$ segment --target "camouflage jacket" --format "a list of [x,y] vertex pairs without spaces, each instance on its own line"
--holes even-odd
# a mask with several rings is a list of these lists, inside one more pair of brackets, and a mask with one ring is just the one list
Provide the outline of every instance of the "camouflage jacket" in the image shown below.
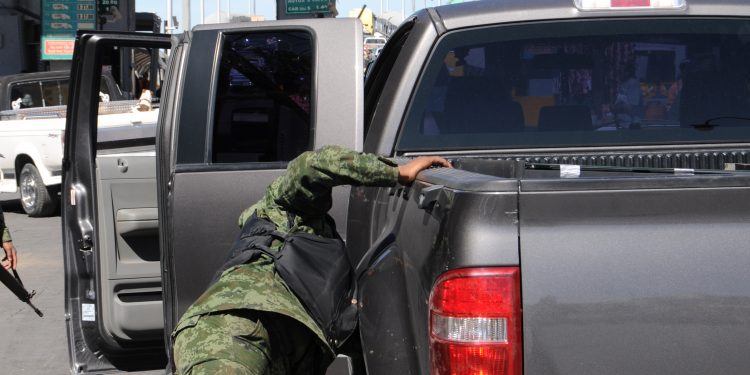
[[[277,225],[277,230],[287,233],[301,232],[318,234],[329,238],[335,236],[335,229],[329,223],[327,212],[332,206],[332,188],[339,185],[392,186],[398,182],[398,171],[396,164],[374,155],[360,153],[334,146],[328,146],[313,152],[305,152],[290,162],[286,173],[277,179],[268,187],[264,196],[240,215],[239,222],[241,227],[254,212],[260,218],[268,220]],[[323,333],[282,279],[274,270],[273,263],[269,257],[263,256],[256,261],[230,268],[186,311],[176,329],[203,314],[241,308],[280,313],[296,319],[307,326],[326,344],[325,337]],[[289,212],[295,215],[290,227]]]
[[12,241],[11,235],[9,229],[5,224],[4,215],[1,207],[0,209],[0,230],[2,233],[2,242],[7,242]]

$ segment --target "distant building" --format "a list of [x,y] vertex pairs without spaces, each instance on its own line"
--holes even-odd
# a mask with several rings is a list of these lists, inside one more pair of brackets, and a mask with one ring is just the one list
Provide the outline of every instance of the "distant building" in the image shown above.
[[4,75],[45,70],[45,64],[41,62],[39,57],[40,27],[40,1],[20,0],[0,3],[0,75]]

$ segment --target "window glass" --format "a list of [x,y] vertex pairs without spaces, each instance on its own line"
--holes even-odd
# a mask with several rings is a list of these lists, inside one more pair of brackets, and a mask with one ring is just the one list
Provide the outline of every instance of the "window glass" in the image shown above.
[[440,40],[419,84],[401,132],[398,147],[399,151],[628,145],[750,141],[750,25],[750,21],[734,19],[660,19],[650,20],[582,21],[493,27],[453,32]]
[[97,140],[97,153],[114,153],[132,150],[133,151],[154,150],[156,126],[159,115],[159,97],[166,66],[167,51],[163,49],[150,48],[112,47],[102,49],[99,54],[101,77],[98,95]]
[[39,81],[34,81],[25,83],[15,84],[11,86],[11,109],[17,109],[42,107],[43,105],[41,85]]
[[226,35],[222,45],[221,61],[216,96],[213,137],[211,155],[214,163],[262,162],[288,161],[312,147],[312,131],[311,110],[313,102],[311,97],[313,52],[311,34],[303,31],[281,31],[277,32],[258,32]]
[[60,105],[67,105],[68,103],[69,85],[69,81],[67,80],[60,80],[62,81],[58,81],[60,93],[60,96],[61,100]]
[[[62,82],[56,80],[54,81],[44,81],[41,88],[44,101],[43,102],[44,106],[55,106],[68,104],[63,95],[61,84]],[[67,84],[65,81],[65,87],[67,90]],[[64,94],[67,95],[67,92]]]

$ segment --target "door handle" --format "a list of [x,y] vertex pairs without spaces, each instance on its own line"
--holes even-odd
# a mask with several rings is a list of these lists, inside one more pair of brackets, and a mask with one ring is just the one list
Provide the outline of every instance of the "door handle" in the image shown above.
[[118,168],[121,173],[126,173],[128,169],[128,164],[126,160],[121,158],[118,158],[117,160],[117,164]]

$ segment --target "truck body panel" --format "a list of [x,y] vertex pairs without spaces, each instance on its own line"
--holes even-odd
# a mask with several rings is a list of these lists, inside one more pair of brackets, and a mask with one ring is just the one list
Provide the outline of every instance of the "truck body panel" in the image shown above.
[[748,239],[747,176],[724,176],[722,186],[707,187],[700,177],[690,177],[690,187],[660,187],[660,181],[651,181],[654,187],[619,187],[616,180],[609,178],[606,189],[567,187],[562,180],[554,190],[527,188],[522,184],[519,201],[524,317],[524,334],[526,373],[566,374],[599,373],[625,374],[634,372],[699,374],[716,371],[729,374],[740,374],[750,367],[742,340],[750,328],[746,318],[750,308],[749,278],[744,270],[750,261],[746,246]]

